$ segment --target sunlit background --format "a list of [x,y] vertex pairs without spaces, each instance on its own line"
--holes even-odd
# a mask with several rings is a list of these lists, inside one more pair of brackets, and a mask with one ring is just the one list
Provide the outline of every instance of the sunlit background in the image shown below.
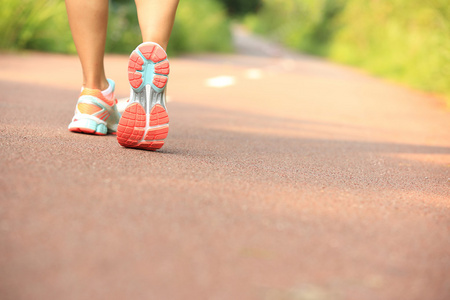
[[[437,300],[450,299],[450,109],[449,59],[450,53],[450,0],[181,0],[169,46],[170,80],[167,96],[171,130],[163,148],[157,152],[122,148],[114,135],[101,136],[71,133],[68,129],[82,84],[82,70],[69,29],[64,0],[0,0],[0,227],[0,300],[44,299],[173,300],[221,299],[252,300]],[[114,80],[119,109],[123,111],[129,104],[128,55],[141,41],[134,0],[115,0],[111,1],[107,50],[105,71]]]
[[[295,50],[325,57],[335,61],[363,68],[376,75],[394,80],[418,89],[450,99],[450,6],[447,0],[266,0],[181,0],[168,52],[172,55],[201,52],[233,52],[232,24],[240,24],[252,32],[263,35]],[[0,21],[0,49],[14,51],[25,49],[65,53],[75,53],[75,48],[71,38],[63,0],[1,0]],[[107,52],[128,54],[141,41],[134,2],[125,0],[111,0],[108,40],[106,47]]]

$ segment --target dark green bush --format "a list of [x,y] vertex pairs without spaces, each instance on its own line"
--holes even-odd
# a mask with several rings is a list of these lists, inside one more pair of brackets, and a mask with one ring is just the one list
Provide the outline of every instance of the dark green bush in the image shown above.
[[244,15],[248,13],[253,13],[257,11],[260,7],[263,1],[259,0],[244,0],[246,1],[238,0],[220,0],[227,9],[227,10],[230,15]]

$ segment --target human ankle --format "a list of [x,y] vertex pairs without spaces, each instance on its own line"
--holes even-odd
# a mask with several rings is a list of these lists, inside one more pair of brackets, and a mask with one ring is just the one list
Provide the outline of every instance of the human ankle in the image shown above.
[[109,86],[109,82],[105,79],[104,80],[102,79],[103,80],[93,81],[84,81],[83,84],[83,88],[96,89],[102,91],[106,90]]
[[109,79],[108,80],[108,87],[105,89],[101,90],[102,95],[108,100],[113,100],[115,96],[114,93],[115,88],[115,84],[113,80]]

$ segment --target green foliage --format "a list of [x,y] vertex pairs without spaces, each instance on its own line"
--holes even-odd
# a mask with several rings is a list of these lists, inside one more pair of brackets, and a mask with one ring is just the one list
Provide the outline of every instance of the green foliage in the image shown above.
[[[12,50],[27,49],[67,53],[76,53],[72,39],[67,19],[64,0],[0,0],[1,7],[0,14],[0,49]],[[182,0],[177,11],[177,16],[173,30],[168,52],[172,54],[191,52],[217,51],[221,52],[232,51],[232,46],[230,28],[224,7],[215,0]],[[112,53],[129,53],[142,41],[134,1],[115,0],[111,2],[106,51]]]
[[226,12],[223,6],[215,0],[181,0],[179,5],[171,38],[168,49],[169,53],[181,53],[206,52],[228,52],[232,51],[232,40],[230,28],[230,23],[227,17]]
[[118,53],[127,54],[131,52],[136,46],[142,42],[137,16],[136,7],[133,1],[126,1],[128,2],[113,0],[110,6],[110,10],[108,24],[107,40],[106,42],[105,51],[109,53]]
[[450,7],[447,0],[411,1],[400,0],[382,1],[366,1],[348,0],[347,7],[339,19],[342,28],[334,37],[333,46],[330,50],[330,57],[335,60],[363,67],[378,75],[386,76],[393,79],[408,83],[415,87],[428,91],[450,94]]
[[246,17],[246,24],[255,31],[271,36],[289,47],[310,53],[329,57],[334,60],[362,67],[375,74],[403,82],[427,91],[442,93],[450,96],[450,25],[450,7],[447,0],[431,0],[427,1],[413,0],[264,0],[262,9],[255,15]]
[[260,8],[262,0],[244,0],[246,1],[238,0],[220,0],[227,9],[228,13],[232,15],[243,15],[249,13],[254,13]]
[[265,34],[291,48],[300,50],[315,54],[326,55],[329,45],[331,39],[337,29],[335,25],[335,20],[343,8],[344,0],[263,0],[263,8],[255,15],[251,15],[247,16],[245,23],[255,31],[259,33]]
[[[191,0],[182,0],[179,5],[169,45],[167,50],[169,54],[173,55],[182,53],[205,52],[228,52],[232,50],[230,26],[225,10],[216,0],[205,0],[201,1]],[[128,53],[137,45],[142,42],[137,16],[136,9],[134,2],[127,2],[114,0],[111,6],[111,11],[109,20],[108,35],[106,48],[107,52],[122,53]]]
[[7,49],[11,50],[24,49],[36,49],[45,51],[66,52],[75,52],[67,20],[64,2],[59,0],[1,0],[0,19],[0,49]]

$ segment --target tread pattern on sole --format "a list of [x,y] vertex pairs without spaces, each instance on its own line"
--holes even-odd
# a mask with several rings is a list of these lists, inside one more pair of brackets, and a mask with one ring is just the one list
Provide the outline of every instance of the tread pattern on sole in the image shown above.
[[169,119],[168,115],[166,111],[162,106],[157,104],[152,109],[150,113],[150,123],[149,121],[150,126],[154,126],[163,125],[169,123]]
[[155,44],[143,44],[138,47],[139,50],[142,54],[147,60],[150,60],[156,63],[163,60],[167,58],[167,56],[163,49]]
[[143,74],[139,72],[137,72],[142,70],[144,62],[142,58],[134,51],[131,55],[129,59],[128,70],[128,78],[131,86],[136,89],[140,87],[143,82],[142,75]]
[[[145,99],[142,103],[142,96],[145,91],[144,86],[149,85],[152,90],[152,95],[162,95],[164,98],[164,89],[167,84],[170,68],[166,53],[159,45],[152,43],[143,43],[136,48],[130,55],[128,66],[128,77],[132,90],[132,95],[141,95],[136,97],[141,100],[133,102],[126,108],[119,122],[117,133],[117,139],[120,145],[126,147],[150,150],[156,150],[161,148],[164,144],[164,139],[167,137],[169,129],[169,118],[165,107],[154,99]],[[149,113],[146,113],[146,106]]]
[[144,135],[145,131],[146,123],[146,114],[143,107],[139,103],[134,103],[127,107],[122,116],[119,122],[117,132],[117,138],[120,145],[127,147],[133,147],[137,146]]
[[[136,50],[134,50],[130,56],[128,66],[128,78],[131,86],[136,90],[140,89],[146,83],[144,77],[145,67],[146,63],[153,65],[153,80],[152,82],[154,86],[160,89],[164,88],[167,82],[170,69],[166,54],[163,49],[155,44],[144,44],[139,46]],[[142,55],[147,61],[147,62],[140,56]]]
[[155,105],[150,114],[149,123],[158,127],[146,127],[146,120],[149,115],[146,115],[143,107],[138,103],[133,103],[127,107],[120,120],[117,131],[117,140],[121,146],[149,150],[156,150],[161,148],[164,144],[163,140],[167,137],[169,129],[168,123],[169,119],[167,113],[161,105]]
[[167,60],[156,64],[154,68],[155,69],[155,73],[166,75],[170,74],[169,73],[169,63]]

